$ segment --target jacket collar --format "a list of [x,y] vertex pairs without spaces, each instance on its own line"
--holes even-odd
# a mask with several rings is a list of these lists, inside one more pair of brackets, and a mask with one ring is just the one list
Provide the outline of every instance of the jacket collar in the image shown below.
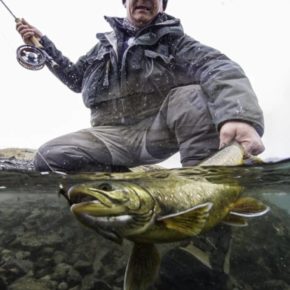
[[153,21],[148,25],[140,29],[135,32],[129,31],[126,25],[124,25],[124,20],[125,18],[114,17],[110,17],[106,16],[104,17],[107,22],[108,22],[115,32],[117,35],[121,32],[129,34],[129,35],[133,33],[135,36],[140,35],[147,32],[149,30],[151,32],[160,27],[177,26],[179,26],[182,30],[182,27],[179,19],[176,18],[165,13],[159,13]]
[[[172,33],[184,34],[183,29],[179,19],[176,18],[165,13],[159,13],[155,19],[148,25],[144,27],[137,31],[134,35],[141,43],[150,44],[146,42],[154,43],[160,39],[163,35]],[[97,37],[103,44],[107,45],[111,45],[116,42],[118,36],[125,33],[130,36],[134,36],[129,32],[128,34],[127,28],[123,26],[124,18],[113,17],[109,17],[105,16],[106,21],[108,22],[113,29],[113,31],[105,33],[98,33]]]

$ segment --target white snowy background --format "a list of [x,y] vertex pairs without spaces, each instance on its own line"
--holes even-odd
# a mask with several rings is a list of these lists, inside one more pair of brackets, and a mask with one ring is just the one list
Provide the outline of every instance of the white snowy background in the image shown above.
[[[167,13],[181,19],[185,32],[201,42],[218,49],[240,64],[247,74],[256,92],[265,115],[266,130],[263,139],[267,150],[262,154],[262,158],[279,157],[290,157],[290,42],[289,35],[290,19],[289,14],[290,0],[169,0]],[[15,30],[14,20],[0,3],[0,89],[0,148],[13,147],[21,147],[36,148],[46,141],[60,135],[90,126],[89,110],[83,106],[81,95],[72,92],[61,83],[45,68],[38,72],[26,70],[17,63],[15,56],[16,48],[23,42]],[[125,10],[120,0],[97,1],[93,0],[76,1],[66,0],[5,0],[7,4],[18,17],[23,17],[52,39],[60,50],[74,62],[96,43],[95,33],[108,31],[111,29],[102,16],[125,16]],[[163,164],[168,167],[180,167],[178,154]]]

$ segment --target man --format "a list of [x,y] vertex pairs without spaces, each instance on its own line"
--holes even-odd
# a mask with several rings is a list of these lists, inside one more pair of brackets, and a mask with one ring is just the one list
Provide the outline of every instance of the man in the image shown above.
[[187,166],[194,165],[231,141],[236,140],[245,148],[246,153],[256,155],[262,152],[264,148],[260,137],[263,133],[263,115],[249,81],[239,66],[217,50],[201,44],[184,33],[179,20],[164,13],[168,0],[122,0],[127,12],[126,19],[105,17],[114,31],[97,34],[98,42],[89,52],[78,60],[76,64],[71,63],[54,45],[49,39],[24,20],[17,24],[17,30],[27,44],[32,36],[39,38],[45,50],[55,63],[47,62],[48,68],[71,89],[77,92],[82,92],[84,103],[91,111],[91,128],[65,135],[48,142],[39,149],[34,161],[37,170],[82,171],[126,170],[126,168],[144,164],[159,163],[179,151],[182,165]]

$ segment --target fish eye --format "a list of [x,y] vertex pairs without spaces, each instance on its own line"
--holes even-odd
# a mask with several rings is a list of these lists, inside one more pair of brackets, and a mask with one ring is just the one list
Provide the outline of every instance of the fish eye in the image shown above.
[[112,187],[111,184],[107,183],[102,183],[101,186],[100,184],[98,188],[101,190],[108,191],[114,190],[113,189]]

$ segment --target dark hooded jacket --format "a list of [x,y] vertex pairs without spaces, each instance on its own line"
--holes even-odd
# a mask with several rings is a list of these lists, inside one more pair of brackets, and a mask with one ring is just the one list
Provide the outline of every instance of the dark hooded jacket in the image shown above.
[[134,35],[130,35],[122,26],[123,19],[105,17],[113,28],[112,32],[97,34],[98,42],[87,54],[83,56],[74,64],[62,54],[45,35],[41,40],[44,48],[57,64],[53,66],[47,63],[50,70],[71,89],[76,92],[82,92],[84,104],[91,109],[91,120],[93,126],[102,125],[129,124],[156,114],[165,98],[172,88],[192,84],[199,84],[207,97],[208,106],[214,122],[218,129],[226,120],[238,120],[247,122],[254,126],[261,136],[263,133],[263,115],[254,92],[245,74],[240,66],[218,51],[202,44],[185,34],[179,20],[162,12],[153,23],[139,31]]

